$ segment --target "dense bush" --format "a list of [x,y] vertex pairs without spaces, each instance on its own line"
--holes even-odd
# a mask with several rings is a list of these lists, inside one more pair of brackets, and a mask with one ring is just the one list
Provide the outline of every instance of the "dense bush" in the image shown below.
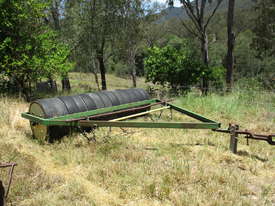
[[148,55],[145,61],[145,69],[146,79],[154,84],[167,85],[175,91],[186,91],[192,86],[200,82],[203,76],[212,81],[218,80],[222,78],[224,73],[224,67],[215,67],[211,68],[206,66],[201,63],[199,59],[194,56],[192,51],[187,47],[178,49],[171,46],[167,46],[162,48],[155,47],[148,49]]
[[56,74],[63,75],[73,66],[67,61],[70,51],[68,46],[57,41],[57,34],[51,30],[48,26],[43,24],[41,20],[45,17],[45,10],[47,6],[43,1],[23,0],[9,1],[8,0],[0,4],[0,64],[1,74],[6,77],[6,80],[16,84],[18,89],[24,94],[27,99],[31,96],[31,83],[32,83],[44,77],[51,78]]

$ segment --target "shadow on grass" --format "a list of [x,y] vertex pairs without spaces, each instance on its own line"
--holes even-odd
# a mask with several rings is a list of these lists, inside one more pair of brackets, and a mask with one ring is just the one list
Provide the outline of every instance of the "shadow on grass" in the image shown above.
[[213,146],[213,147],[217,145],[212,142],[208,142],[206,143],[197,143],[189,144],[191,143],[187,144],[180,144],[172,143],[168,144],[172,147],[176,147],[187,146]]
[[259,155],[250,154],[246,151],[239,151],[238,150],[237,155],[242,156],[254,158],[262,162],[266,162],[269,160],[267,158],[263,158],[258,156]]
[[33,132],[26,131],[25,133],[25,137],[29,139],[34,139],[34,137],[32,133]]

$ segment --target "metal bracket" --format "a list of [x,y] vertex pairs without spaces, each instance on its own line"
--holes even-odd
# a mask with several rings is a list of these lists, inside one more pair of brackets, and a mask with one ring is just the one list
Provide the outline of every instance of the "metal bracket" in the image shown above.
[[92,141],[95,142],[96,142],[96,137],[94,131],[96,128],[97,127],[91,128],[91,132],[93,135],[90,139],[90,136],[89,138],[86,131],[84,131],[84,129],[79,126],[77,126],[78,131],[87,139],[88,143]]
[[12,181],[13,174],[14,168],[17,164],[15,163],[6,163],[4,164],[0,164],[0,168],[10,168],[9,171],[9,179],[7,188],[6,192],[4,196],[5,199],[7,199],[9,192]]
[[239,125],[231,124],[229,124],[229,128],[227,130],[223,129],[213,129],[213,131],[230,134],[231,135],[230,142],[230,150],[235,154],[237,153],[238,135],[245,135],[245,137],[247,140],[247,145],[249,144],[248,140],[251,139],[265,141],[271,145],[275,145],[275,141],[274,140],[275,134],[268,135],[256,134],[253,133],[247,130],[242,131],[240,130],[239,129]]

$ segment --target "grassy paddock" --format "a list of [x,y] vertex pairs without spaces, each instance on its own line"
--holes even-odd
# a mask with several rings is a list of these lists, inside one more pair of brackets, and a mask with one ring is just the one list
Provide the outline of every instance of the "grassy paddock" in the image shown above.
[[[73,72],[69,74],[71,82],[72,89],[72,93],[80,93],[87,92],[96,91],[98,90],[94,76],[93,74],[87,73],[85,73]],[[128,77],[124,79],[125,78],[120,78],[110,74],[106,74],[107,88],[108,90],[119,89],[132,88],[132,83],[130,78]],[[144,78],[137,78],[137,83],[138,87],[143,88],[147,87],[146,86]],[[98,74],[100,86],[101,85],[100,74],[99,76]],[[58,85],[59,88],[61,88],[61,85]]]
[[[20,113],[27,110],[28,104],[20,100],[4,97],[0,97],[0,138],[0,162],[15,161],[18,165],[15,170],[15,178],[10,192],[9,205],[59,205],[88,205],[139,205],[173,205],[177,206],[188,205],[275,205],[275,148],[264,142],[251,141],[247,147],[245,140],[240,140],[238,156],[230,153],[228,149],[229,143],[228,135],[213,132],[209,130],[139,129],[132,129],[122,130],[118,128],[113,128],[111,133],[106,129],[99,129],[96,133],[97,143],[88,143],[82,135],[73,135],[53,144],[44,144],[32,139],[29,123],[20,117]],[[274,133],[275,113],[275,93],[247,91],[237,90],[233,94],[222,96],[212,94],[204,98],[194,93],[177,99],[175,103],[186,108],[223,123],[224,128],[229,122],[238,123],[244,128],[260,133]],[[114,85],[109,88],[130,88],[130,81],[110,76],[107,77]],[[83,77],[79,78],[74,74],[73,84],[77,85],[77,82],[83,82]],[[189,120],[174,112],[174,118],[178,120]],[[6,180],[7,174],[1,170],[1,179]],[[164,113],[163,117],[168,120],[169,114]]]

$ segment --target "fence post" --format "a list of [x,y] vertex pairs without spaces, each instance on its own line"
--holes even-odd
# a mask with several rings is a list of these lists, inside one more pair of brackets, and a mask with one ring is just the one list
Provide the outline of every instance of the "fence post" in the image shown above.
[[238,131],[239,127],[238,125],[230,125],[229,128],[231,136],[230,139],[230,149],[232,153],[236,154],[237,152],[238,136],[238,134],[236,132],[237,129]]

